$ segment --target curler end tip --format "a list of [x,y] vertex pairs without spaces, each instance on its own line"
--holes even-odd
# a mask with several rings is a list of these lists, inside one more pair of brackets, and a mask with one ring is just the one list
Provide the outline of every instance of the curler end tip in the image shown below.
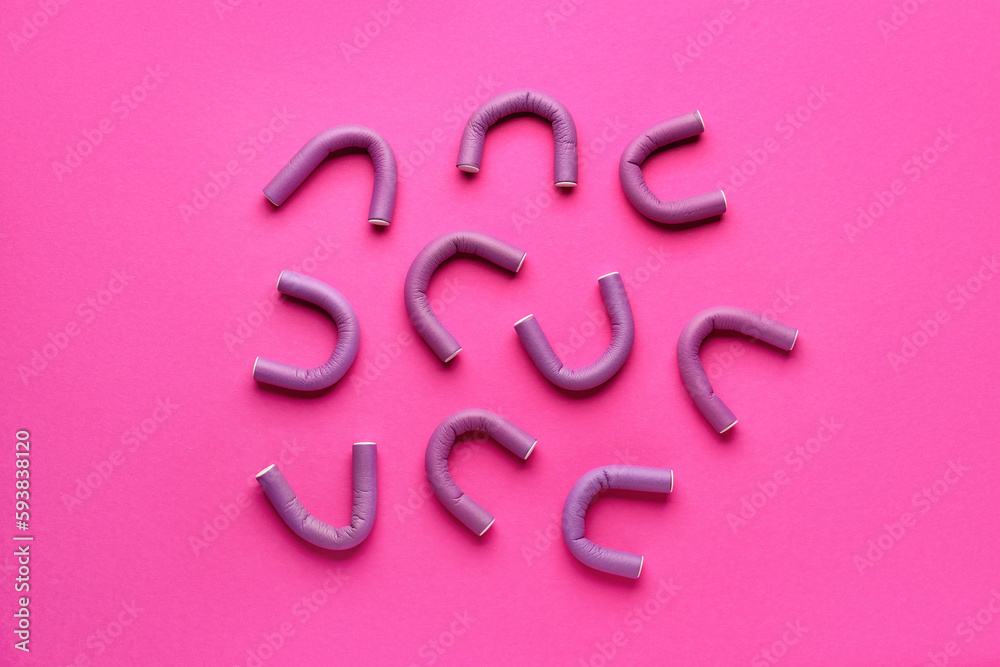
[[640,577],[642,569],[644,562],[644,556],[640,556],[640,562],[639,567],[637,573],[636,571],[635,579],[637,579]]
[[577,186],[577,182],[573,181],[558,181],[554,183],[557,187],[564,188],[573,188]]
[[386,220],[375,218],[371,218],[367,221],[372,224],[376,226],[389,226],[390,222]]
[[478,533],[478,536],[482,537],[492,526],[495,522],[495,518],[493,518],[489,523],[482,531]]
[[695,110],[693,113],[699,124],[702,132],[705,130],[705,124],[702,116],[699,110]]
[[534,317],[533,314],[529,314],[521,319],[514,323],[514,327],[516,328],[517,326],[525,321]]
[[738,422],[738,418],[737,420],[735,420],[730,424],[718,432],[722,434],[733,428]]
[[473,165],[465,164],[458,164],[457,168],[464,172],[469,173],[477,173],[480,171],[479,167]]
[[517,266],[514,270],[515,273],[518,273],[523,264],[524,261],[526,257],[526,251],[522,256]]
[[537,439],[536,439],[529,448],[525,454],[523,458],[523,460],[527,460],[529,458],[538,442]]
[[267,467],[255,475],[255,478],[258,479],[276,467],[276,464],[272,464]]
[[460,347],[453,353],[450,356],[443,360],[445,364],[446,363],[450,362],[452,360],[461,352],[463,348]]
[[603,275],[598,278],[598,281],[611,276],[620,274],[620,272],[616,271],[614,271]]
[[789,353],[793,349],[797,341],[797,338],[799,334],[799,330],[797,329],[796,328],[795,333],[792,342],[788,349]]

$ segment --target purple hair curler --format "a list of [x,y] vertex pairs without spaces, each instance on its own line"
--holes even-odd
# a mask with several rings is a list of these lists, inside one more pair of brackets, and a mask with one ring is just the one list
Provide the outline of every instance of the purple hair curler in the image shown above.
[[589,471],[578,480],[568,494],[562,516],[562,528],[565,541],[571,553],[581,562],[590,567],[604,572],[634,579],[640,576],[644,558],[637,554],[611,549],[596,544],[585,537],[585,517],[591,503],[597,494],[606,489],[618,489],[659,493],[670,493],[673,489],[673,472],[669,469],[629,465],[610,465]]
[[699,356],[700,347],[703,341],[713,330],[724,329],[742,333],[787,351],[791,351],[798,337],[798,329],[745,309],[733,307],[718,307],[703,311],[694,317],[681,332],[677,347],[679,369],[686,388],[694,403],[713,427],[721,434],[733,427],[738,421],[733,413],[713,391],[710,381]]
[[443,362],[448,363],[463,349],[432,311],[426,293],[431,277],[440,264],[456,254],[461,253],[476,255],[512,272],[517,273],[527,253],[507,243],[485,234],[471,231],[458,231],[441,236],[424,247],[413,261],[405,279],[404,288],[404,300],[411,322],[428,345]]
[[353,445],[353,506],[350,526],[342,528],[334,528],[311,515],[299,500],[276,464],[272,464],[256,475],[257,481],[278,513],[291,530],[303,539],[319,547],[334,550],[343,550],[357,546],[366,539],[372,530],[377,508],[377,448],[374,442],[360,442]]
[[502,93],[484,103],[469,119],[463,134],[458,155],[457,166],[462,171],[476,173],[480,171],[486,131],[495,123],[502,118],[515,113],[532,113],[547,119],[552,123],[555,144],[554,167],[554,178],[556,186],[570,188],[577,186],[578,171],[576,127],[567,109],[551,96],[537,91],[522,89]]
[[393,152],[387,141],[373,129],[357,125],[342,125],[321,133],[306,143],[265,187],[263,193],[275,205],[280,207],[330,153],[344,148],[355,147],[365,149],[371,157],[376,172],[369,213],[369,222],[376,225],[385,226],[390,224],[395,203],[397,186],[397,167]]
[[318,306],[327,312],[333,319],[337,328],[337,341],[330,359],[319,367],[308,369],[260,357],[255,360],[252,377],[259,382],[302,391],[320,390],[331,386],[344,376],[357,356],[360,339],[360,326],[353,309],[345,297],[332,287],[314,278],[285,269],[278,278],[277,289],[281,293],[298,298]]
[[634,320],[623,281],[618,271],[604,275],[598,279],[603,299],[611,320],[612,338],[607,349],[596,361],[588,366],[575,370],[562,364],[533,315],[529,315],[515,323],[514,327],[529,356],[543,376],[558,387],[570,390],[587,390],[601,385],[617,373],[627,360],[634,341]]
[[648,188],[641,170],[641,164],[656,149],[701,133],[706,127],[699,111],[665,121],[644,131],[628,145],[622,155],[620,163],[620,179],[624,192],[634,208],[647,217],[657,222],[671,224],[691,222],[722,214],[728,209],[724,192],[720,190],[674,201],[662,201]]
[[527,460],[538,441],[510,421],[488,411],[479,409],[468,409],[454,413],[443,421],[435,430],[428,443],[425,459],[427,476],[436,496],[447,510],[480,537],[493,525],[495,518],[481,506],[462,491],[452,478],[448,468],[448,457],[457,436],[472,431],[484,431],[500,444],[520,458]]

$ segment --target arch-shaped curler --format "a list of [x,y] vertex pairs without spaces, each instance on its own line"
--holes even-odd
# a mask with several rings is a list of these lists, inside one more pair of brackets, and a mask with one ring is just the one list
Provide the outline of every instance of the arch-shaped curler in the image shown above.
[[617,489],[669,494],[673,489],[673,472],[669,469],[629,465],[610,465],[591,470],[583,475],[570,490],[565,503],[562,518],[563,535],[570,552],[581,562],[590,567],[604,572],[634,579],[640,576],[644,558],[638,554],[612,549],[598,545],[585,537],[585,517],[591,503],[598,493],[607,489]]
[[276,206],[282,205],[330,153],[346,148],[353,147],[365,149],[371,157],[375,169],[374,183],[369,213],[369,223],[385,227],[391,223],[396,198],[397,184],[397,167],[393,152],[387,141],[373,129],[357,125],[342,125],[322,132],[305,144],[265,187],[262,192]]
[[336,290],[320,280],[285,269],[279,276],[277,287],[279,292],[311,303],[325,310],[334,320],[337,330],[336,344],[329,360],[320,366],[308,369],[257,356],[253,369],[253,378],[259,382],[302,391],[313,391],[323,389],[333,385],[344,376],[357,356],[360,339],[360,327],[358,319],[348,300]]
[[543,376],[558,387],[575,391],[591,389],[607,381],[619,371],[627,359],[633,345],[635,329],[633,315],[623,281],[618,271],[601,276],[598,280],[605,306],[609,314],[612,330],[612,338],[608,347],[594,363],[579,369],[572,369],[561,362],[546,337],[534,315],[529,315],[515,323],[514,327],[529,356]]
[[578,174],[577,137],[574,121],[568,110],[554,98],[544,93],[526,89],[505,92],[485,102],[470,117],[465,128],[458,153],[457,166],[460,170],[476,174],[480,169],[487,130],[500,119],[515,113],[531,113],[549,120],[552,124],[555,143],[554,164],[554,178],[556,186],[570,188],[577,186]]
[[677,350],[680,373],[687,391],[708,422],[721,434],[733,427],[738,421],[735,415],[715,393],[699,356],[699,350],[704,339],[714,330],[721,329],[735,331],[752,337],[787,351],[791,351],[797,339],[798,329],[748,310],[735,307],[717,307],[700,312],[683,328],[678,341]]
[[495,518],[479,504],[463,492],[453,479],[448,469],[448,457],[456,439],[459,435],[473,431],[484,431],[505,448],[523,460],[527,460],[537,443],[536,439],[509,421],[489,411],[478,409],[467,409],[452,414],[437,427],[431,436],[426,450],[425,463],[427,476],[434,493],[446,509],[477,535],[481,536],[493,525]]
[[476,255],[514,273],[518,272],[527,253],[510,244],[483,233],[471,231],[457,231],[442,236],[433,241],[420,251],[413,261],[405,279],[404,288],[404,300],[411,322],[428,345],[443,362],[450,362],[463,348],[438,319],[431,308],[426,293],[432,275],[444,261],[459,253]]
[[622,155],[619,168],[621,185],[632,206],[645,216],[660,223],[675,224],[697,221],[724,213],[728,209],[724,192],[719,190],[673,201],[660,200],[647,186],[640,166],[652,152],[661,147],[700,134],[706,127],[699,111],[665,121],[652,127],[639,134],[626,148]]
[[373,528],[377,507],[377,445],[372,442],[360,442],[353,445],[353,505],[350,525],[343,528],[335,528],[312,516],[299,500],[276,464],[272,464],[256,475],[256,479],[275,509],[290,529],[303,539],[319,547],[332,550],[343,550],[357,546],[367,538]]

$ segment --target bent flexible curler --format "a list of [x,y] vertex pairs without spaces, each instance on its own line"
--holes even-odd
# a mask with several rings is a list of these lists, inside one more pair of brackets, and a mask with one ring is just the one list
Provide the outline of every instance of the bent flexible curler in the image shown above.
[[699,356],[700,347],[703,341],[713,330],[722,329],[734,331],[747,335],[787,351],[791,351],[797,339],[798,329],[745,309],[733,307],[718,307],[703,311],[694,317],[681,332],[677,347],[679,369],[686,388],[693,401],[709,423],[721,434],[733,427],[738,421],[733,413],[713,391],[710,381]]
[[701,133],[706,127],[699,111],[665,121],[644,131],[628,145],[622,155],[620,163],[620,179],[624,192],[634,208],[647,217],[657,222],[671,224],[691,222],[722,214],[728,209],[724,192],[720,190],[674,201],[662,201],[647,187],[640,165],[656,149]]
[[263,193],[276,206],[283,204],[329,154],[344,148],[355,147],[367,150],[374,165],[375,177],[369,213],[369,222],[376,225],[385,226],[390,224],[394,208],[397,188],[397,167],[393,152],[387,141],[373,129],[357,125],[342,125],[321,133],[306,143],[265,187]]
[[453,480],[448,468],[448,457],[455,440],[459,435],[473,431],[484,431],[500,444],[523,460],[527,460],[536,445],[537,440],[509,421],[493,413],[479,409],[467,409],[455,413],[447,418],[435,429],[428,443],[425,459],[427,476],[434,493],[446,509],[477,535],[481,536],[493,525],[495,518],[479,504],[464,493]]
[[605,306],[610,316],[612,336],[609,346],[595,362],[586,367],[574,370],[561,362],[547,339],[534,315],[529,315],[515,323],[514,327],[532,361],[545,378],[555,385],[568,390],[587,390],[601,385],[617,373],[628,358],[634,339],[634,319],[622,278],[617,271],[603,276],[598,279]]
[[480,171],[486,132],[494,124],[502,118],[515,113],[532,113],[549,120],[552,124],[555,143],[554,168],[554,179],[557,186],[570,188],[576,186],[578,177],[577,136],[574,122],[567,109],[551,96],[537,91],[522,89],[503,93],[485,102],[469,119],[463,134],[458,154],[457,167],[462,171],[476,173]]
[[272,464],[257,474],[256,479],[275,509],[290,529],[303,539],[319,547],[334,550],[343,550],[357,546],[366,539],[372,530],[377,508],[377,448],[374,442],[361,442],[353,444],[353,506],[350,526],[342,528],[334,528],[311,515],[299,500],[276,464]]
[[517,273],[526,256],[525,252],[503,241],[482,233],[470,231],[459,231],[443,235],[430,243],[418,253],[406,275],[404,286],[404,300],[411,322],[428,345],[443,362],[448,363],[463,349],[435,315],[430,306],[426,293],[431,277],[440,264],[456,254],[461,253],[476,255],[512,272]]
[[629,465],[610,465],[589,471],[578,480],[568,494],[562,516],[562,528],[565,541],[571,553],[581,562],[590,567],[604,572],[634,579],[640,576],[644,558],[637,554],[611,549],[596,544],[585,537],[585,517],[591,503],[598,493],[607,489],[617,489],[669,494],[673,489],[673,472],[668,469]]
[[333,385],[345,375],[358,353],[360,338],[360,326],[354,311],[347,299],[332,287],[314,278],[285,269],[278,278],[277,289],[281,293],[298,298],[318,306],[327,312],[333,319],[337,328],[336,344],[329,360],[320,366],[308,369],[257,356],[253,369],[253,378],[259,382],[296,390],[311,391],[323,389]]

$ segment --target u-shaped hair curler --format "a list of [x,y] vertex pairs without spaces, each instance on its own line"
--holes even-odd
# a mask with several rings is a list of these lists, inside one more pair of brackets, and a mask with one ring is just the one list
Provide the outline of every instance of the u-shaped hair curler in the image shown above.
[[253,369],[253,378],[259,382],[302,391],[313,391],[323,389],[333,385],[344,376],[357,356],[360,339],[360,325],[354,311],[347,299],[336,290],[322,281],[285,269],[279,276],[277,287],[279,292],[311,303],[325,310],[334,320],[337,330],[336,344],[329,360],[320,366],[308,369],[257,356]]
[[514,327],[529,356],[543,376],[558,387],[570,390],[587,390],[601,385],[617,373],[627,360],[633,344],[635,331],[633,315],[623,281],[618,271],[602,276],[598,280],[605,306],[609,314],[612,328],[612,338],[608,347],[594,363],[579,369],[572,369],[561,362],[547,339],[534,315],[529,315],[515,323]]
[[404,286],[404,301],[411,321],[418,332],[428,345],[443,362],[450,362],[463,348],[438,319],[431,308],[426,293],[432,275],[444,261],[459,253],[475,255],[517,274],[527,253],[510,244],[485,234],[472,231],[459,231],[443,235],[430,243],[418,253],[406,275]]
[[733,427],[738,421],[735,415],[715,393],[699,356],[699,350],[704,339],[714,330],[721,329],[735,331],[752,337],[787,351],[791,351],[797,339],[798,329],[745,309],[734,307],[718,307],[703,311],[694,317],[681,332],[677,346],[679,368],[685,387],[695,404],[710,424],[721,434]]
[[462,137],[456,166],[464,172],[477,173],[480,169],[487,130],[500,119],[515,113],[530,113],[543,117],[552,123],[555,144],[554,165],[554,178],[556,186],[570,188],[577,186],[578,174],[577,139],[575,124],[568,110],[554,98],[544,93],[532,90],[523,89],[505,92],[487,101],[471,115],[468,121]]
[[341,149],[353,147],[365,149],[369,154],[374,165],[375,175],[369,214],[369,223],[385,227],[391,223],[396,198],[397,184],[397,167],[393,152],[387,141],[375,131],[367,127],[355,125],[341,125],[321,133],[306,143],[264,188],[262,193],[276,206],[280,206],[295,191],[329,154]]
[[719,190],[673,201],[661,201],[647,186],[640,166],[650,154],[657,149],[672,143],[700,134],[706,128],[700,112],[696,111],[663,122],[644,131],[628,145],[622,155],[619,170],[622,187],[631,204],[643,215],[657,222],[671,224],[691,222],[722,214],[728,209],[724,192]]
[[610,465],[592,470],[582,476],[571,489],[567,497],[562,516],[562,528],[565,541],[571,553],[582,563],[592,568],[608,573],[635,579],[640,575],[644,558],[637,554],[603,547],[585,538],[585,517],[591,503],[598,493],[607,489],[617,489],[669,494],[673,489],[673,472],[669,469],[629,465]]
[[256,479],[275,509],[289,528],[303,539],[319,547],[332,550],[343,550],[357,546],[367,538],[373,528],[377,507],[377,448],[374,442],[360,442],[353,445],[353,505],[350,525],[343,528],[335,528],[312,516],[299,500],[276,464],[272,464],[257,474]]
[[509,421],[489,411],[478,409],[467,409],[455,413],[447,418],[435,429],[428,443],[425,459],[427,477],[435,494],[445,508],[473,532],[481,536],[493,525],[495,518],[479,504],[463,492],[453,479],[448,469],[448,457],[456,439],[459,435],[473,431],[484,431],[504,447],[523,460],[527,460],[537,443],[536,439]]

